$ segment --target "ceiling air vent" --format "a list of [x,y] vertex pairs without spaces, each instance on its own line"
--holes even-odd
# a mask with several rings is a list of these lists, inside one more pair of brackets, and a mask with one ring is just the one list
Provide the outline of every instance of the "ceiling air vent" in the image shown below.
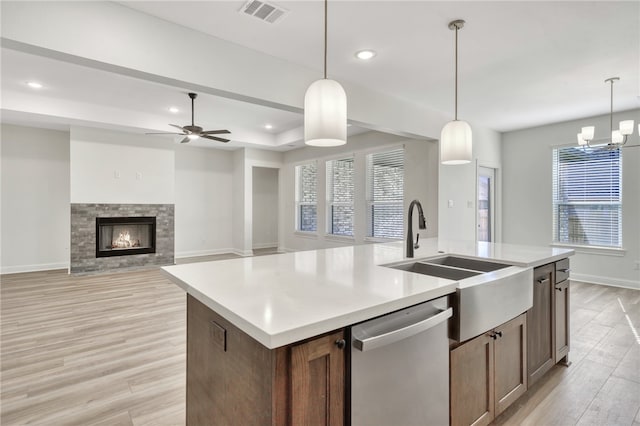
[[242,8],[240,11],[263,21],[274,24],[280,20],[289,12],[285,9],[272,3],[255,0],[249,0]]

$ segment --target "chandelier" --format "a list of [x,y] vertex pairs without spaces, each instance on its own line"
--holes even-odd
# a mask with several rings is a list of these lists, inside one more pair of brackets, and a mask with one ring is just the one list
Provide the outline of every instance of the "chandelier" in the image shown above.
[[[605,83],[610,83],[610,140],[605,143],[607,144],[598,146],[599,148],[610,149],[615,149],[625,144],[626,144],[628,135],[632,134],[634,129],[634,120],[625,120],[619,122],[619,129],[615,130],[613,128],[613,86],[614,82],[619,81],[620,77],[612,77],[605,80]],[[595,126],[585,126],[587,127],[582,127],[581,132],[577,134],[578,145],[585,147],[594,148],[590,143],[593,141],[595,132]]]

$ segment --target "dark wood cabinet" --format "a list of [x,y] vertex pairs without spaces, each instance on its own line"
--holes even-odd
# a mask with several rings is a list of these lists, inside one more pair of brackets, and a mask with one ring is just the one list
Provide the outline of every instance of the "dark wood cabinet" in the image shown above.
[[463,426],[470,425],[481,426],[489,424],[494,419],[494,346],[492,337],[487,333],[471,340],[452,350],[450,354],[450,398],[451,426]]
[[451,351],[450,358],[451,426],[476,426],[487,425],[527,390],[526,354],[526,315],[522,314],[502,325],[459,346]]
[[569,364],[568,356],[570,348],[570,324],[569,320],[570,304],[570,280],[568,279],[569,267],[569,260],[565,259],[556,263],[555,306],[555,363],[562,362],[567,365]]
[[527,335],[526,314],[523,314],[496,328],[494,332],[497,337],[494,341],[495,386],[495,413],[496,417],[527,391]]
[[212,425],[279,425],[340,425],[344,424],[345,400],[345,350],[335,342],[344,339],[343,329],[338,331],[295,344],[274,349],[267,348],[191,296],[187,294],[187,373],[186,422],[187,426]]
[[343,425],[344,421],[345,405],[344,385],[345,379],[345,362],[344,351],[336,342],[344,339],[344,332],[341,331],[318,338],[302,344],[291,347],[291,409],[293,425]]
[[533,297],[533,306],[527,313],[527,356],[528,386],[532,385],[544,375],[554,365],[555,355],[555,268],[555,264],[551,263],[534,269]]

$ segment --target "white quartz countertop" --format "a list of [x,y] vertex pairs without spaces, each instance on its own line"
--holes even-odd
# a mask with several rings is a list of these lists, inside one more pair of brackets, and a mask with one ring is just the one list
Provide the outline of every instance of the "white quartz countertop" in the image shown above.
[[[459,282],[379,266],[403,260],[403,242],[345,247],[170,266],[162,268],[174,282],[188,293],[268,348],[272,349],[366,320],[374,317],[455,292]],[[436,256],[443,253],[485,258],[514,264],[520,267],[534,267],[573,255],[573,250],[566,249],[483,243],[447,242],[433,238],[421,240],[421,248],[415,251],[415,259]]]

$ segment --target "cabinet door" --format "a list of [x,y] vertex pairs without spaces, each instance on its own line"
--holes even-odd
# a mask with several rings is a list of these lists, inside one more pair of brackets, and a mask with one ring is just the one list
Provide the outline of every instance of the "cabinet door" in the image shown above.
[[450,352],[451,425],[456,426],[470,425],[481,426],[489,424],[494,418],[494,350],[493,339],[486,333],[456,348]]
[[344,339],[344,331],[318,338],[291,348],[291,420],[293,425],[303,425],[307,426],[320,425],[329,425],[342,426],[344,422],[345,396],[345,351],[335,343]]
[[526,314],[523,314],[498,327],[494,331],[495,335],[494,347],[495,381],[495,417],[501,413],[527,390],[526,338]]
[[555,291],[554,282],[555,267],[553,263],[539,267],[534,269],[534,281],[533,306],[527,313],[527,353],[528,375],[528,386],[530,386],[543,376],[554,364],[555,352],[555,326],[554,322],[555,304],[554,295]]
[[559,362],[568,355],[570,348],[570,340],[569,331],[570,325],[569,321],[570,301],[570,281],[567,279],[555,285],[555,329],[556,337],[555,342],[556,346],[555,359],[555,363]]

